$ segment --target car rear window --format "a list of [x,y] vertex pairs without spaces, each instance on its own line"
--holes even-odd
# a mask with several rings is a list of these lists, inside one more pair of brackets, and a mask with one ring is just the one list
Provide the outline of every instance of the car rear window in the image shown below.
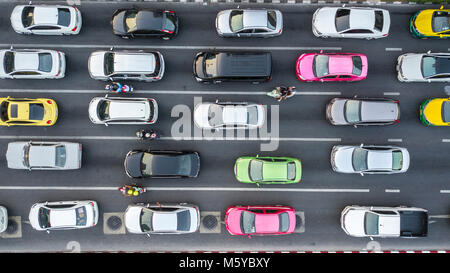
[[379,231],[378,232],[379,219],[378,215],[371,212],[366,212],[365,215],[364,220],[364,224],[365,234],[368,235],[378,235]]
[[61,145],[60,145],[56,147],[55,165],[59,167],[64,167],[66,162],[66,150],[65,146]]
[[159,56],[156,53],[155,55],[155,64],[154,68],[153,73],[148,74],[144,75],[148,77],[153,77],[157,76],[160,72],[161,68],[161,64]]
[[85,206],[81,207],[80,207],[75,210],[76,214],[76,226],[86,226],[87,220],[86,210]]
[[450,123],[450,102],[448,101],[447,101],[443,103],[442,109],[442,113],[443,121],[448,123],[449,121]]
[[42,104],[36,103],[31,103],[33,104],[29,104],[29,119],[32,120],[43,120],[44,114],[44,108]]
[[4,122],[9,120],[8,111],[9,102],[5,101],[1,103],[0,108],[0,119]]
[[53,64],[52,63],[52,57],[50,53],[39,53],[39,63],[38,70],[40,71],[47,72],[51,72]]
[[8,51],[5,53],[4,60],[4,69],[6,73],[10,73],[14,71],[14,56],[15,56],[14,52],[10,51]]
[[22,16],[22,23],[25,28],[29,27],[29,26],[33,25],[34,11],[34,7],[32,7],[28,6],[23,9]]
[[115,54],[111,52],[106,52],[104,56],[104,71],[105,75],[112,75],[114,72],[114,60]]
[[164,19],[164,24],[163,29],[165,30],[174,32],[176,29],[176,18],[175,14],[171,13],[165,13],[166,17],[165,21]]
[[433,13],[432,26],[433,32],[440,32],[445,31],[450,29],[450,13],[448,12],[441,11],[437,11]]
[[236,32],[242,29],[243,27],[243,11],[241,10],[233,10],[230,15],[230,27],[233,32]]
[[278,215],[279,217],[279,232],[287,232],[289,228],[290,223],[289,222],[289,214],[286,212],[285,212]]
[[356,100],[347,100],[345,104],[344,111],[344,116],[347,122],[352,123],[358,122],[361,121],[361,102]]
[[276,28],[277,21],[276,19],[276,15],[275,11],[269,11],[267,12],[268,18],[267,27],[270,29],[275,30]]
[[178,212],[177,215],[177,231],[188,231],[190,230],[191,222],[190,211],[188,210],[183,210],[185,211]]
[[291,162],[287,164],[287,179],[290,180],[294,180],[296,176],[296,168],[295,163]]
[[341,32],[350,28],[350,19],[349,21],[350,15],[350,9],[338,9],[336,13],[335,22],[335,24],[337,32]]
[[247,118],[248,124],[256,125],[258,122],[258,111],[257,106],[253,106],[251,107],[247,107]]
[[392,152],[392,159],[393,157],[392,168],[394,170],[401,170],[402,168],[403,163],[403,159],[402,152],[400,151],[396,151]]
[[40,208],[38,214],[39,214],[38,217],[39,226],[42,228],[49,228],[50,226],[50,210],[49,210],[45,208]]
[[368,151],[365,150],[361,148],[355,148],[352,155],[352,164],[355,171],[364,171],[368,169],[367,165],[367,161]]
[[259,161],[255,160],[251,160],[250,162],[249,171],[249,175],[251,180],[254,181],[261,181],[263,178],[263,172],[262,167],[263,169],[263,163]]
[[374,26],[377,31],[381,32],[383,28],[384,21],[383,12],[381,11],[375,11],[375,26]]
[[359,76],[361,75],[362,71],[362,60],[360,56],[353,56],[352,59],[353,65],[352,74]]
[[211,104],[208,109],[208,121],[211,126],[219,126],[224,124],[223,117],[223,106],[218,105],[214,104]]
[[71,20],[70,10],[66,8],[58,8],[58,25],[67,27],[68,26],[70,25],[70,18]]

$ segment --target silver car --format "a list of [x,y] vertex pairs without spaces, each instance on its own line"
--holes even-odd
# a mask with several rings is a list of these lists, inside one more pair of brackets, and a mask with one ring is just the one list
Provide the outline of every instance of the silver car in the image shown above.
[[399,101],[387,98],[354,98],[349,98],[351,99],[341,98],[335,98],[330,101],[326,108],[326,117],[332,125],[352,125],[356,127],[360,125],[388,125],[398,123],[400,118],[400,110]]
[[398,62],[396,67],[398,74],[398,80],[402,82],[450,82],[450,53],[432,53],[429,51],[426,53],[409,53],[398,56]]
[[33,229],[41,231],[44,230],[48,232],[51,230],[57,230],[80,229],[93,227],[98,223],[99,213],[97,202],[89,200],[83,201],[65,201],[51,202],[37,203],[32,206],[29,213],[29,221]]
[[113,97],[108,97],[107,95],[104,97],[96,97],[92,99],[89,105],[89,119],[95,124],[103,124],[107,126],[110,124],[151,124],[155,123],[158,117],[158,105],[155,99],[147,98],[135,98]]
[[283,19],[282,14],[279,10],[263,9],[230,9],[221,11],[217,14],[216,21],[216,29],[219,35],[223,37],[272,37],[281,35],[283,28]]
[[0,233],[5,232],[8,226],[8,214],[7,210],[4,206],[0,206]]
[[9,143],[7,148],[6,157],[8,168],[15,169],[40,170],[72,170],[81,168],[82,150],[82,145],[78,143],[64,142],[38,142],[30,141],[28,142],[13,142]]
[[337,145],[332,148],[330,160],[332,168],[334,171],[342,173],[358,173],[362,175],[367,174],[384,174],[403,173],[407,171],[409,167],[410,161],[409,153],[406,148],[391,146],[386,146],[366,145],[362,144],[359,146],[351,146]]
[[200,222],[200,215],[199,208],[195,205],[183,203],[179,204],[162,204],[158,203],[154,204],[147,204],[139,203],[135,204],[129,205],[124,216],[125,226],[128,232],[136,234],[183,234],[196,232],[199,228]]
[[0,50],[0,75],[0,79],[59,79],[64,78],[65,74],[66,66],[65,54],[61,51],[38,49],[12,49]]
[[163,55],[156,51],[152,52],[134,51],[96,51],[91,54],[88,61],[88,68],[91,78],[98,80],[108,81],[109,80],[131,80],[151,82],[161,80],[164,74],[165,66]]

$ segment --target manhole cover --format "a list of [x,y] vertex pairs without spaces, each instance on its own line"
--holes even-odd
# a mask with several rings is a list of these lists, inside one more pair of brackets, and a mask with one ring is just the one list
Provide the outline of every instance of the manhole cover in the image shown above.
[[120,228],[122,224],[122,220],[117,216],[112,216],[108,218],[107,223],[108,227],[112,230],[116,230]]
[[13,220],[9,219],[11,220],[8,220],[8,224],[7,228],[5,232],[8,234],[13,234],[17,232],[18,226],[17,222]]
[[202,223],[203,221],[203,225],[208,229],[213,229],[217,226],[218,222],[217,218],[215,216],[211,215],[208,215],[204,217]]
[[302,218],[298,215],[296,215],[296,224],[295,228],[297,229],[301,227],[303,223],[302,222]]

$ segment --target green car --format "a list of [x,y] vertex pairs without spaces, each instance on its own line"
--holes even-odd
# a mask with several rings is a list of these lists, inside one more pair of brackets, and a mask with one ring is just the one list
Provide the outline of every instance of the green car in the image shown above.
[[254,183],[259,186],[259,184],[281,184],[298,183],[301,179],[302,169],[301,162],[299,159],[288,157],[262,157],[258,156],[254,157],[248,156],[238,157],[235,163],[234,170],[235,176],[238,181],[244,183]]

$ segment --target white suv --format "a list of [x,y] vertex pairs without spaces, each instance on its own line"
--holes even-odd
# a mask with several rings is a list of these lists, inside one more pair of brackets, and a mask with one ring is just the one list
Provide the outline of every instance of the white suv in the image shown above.
[[107,94],[105,97],[96,97],[92,99],[89,105],[89,116],[91,121],[95,124],[102,124],[106,125],[113,124],[152,124],[156,122],[158,117],[158,104],[154,99],[148,98],[135,98],[113,97],[108,98]]
[[133,80],[151,82],[160,80],[163,76],[165,68],[164,58],[160,52],[148,52],[138,51],[134,52],[128,51],[96,51],[89,56],[88,67],[90,75],[93,79],[106,81],[111,80]]
[[0,50],[0,79],[57,79],[64,78],[66,66],[65,55],[63,52],[53,50],[35,49],[26,49],[18,50],[10,48],[12,49]]

